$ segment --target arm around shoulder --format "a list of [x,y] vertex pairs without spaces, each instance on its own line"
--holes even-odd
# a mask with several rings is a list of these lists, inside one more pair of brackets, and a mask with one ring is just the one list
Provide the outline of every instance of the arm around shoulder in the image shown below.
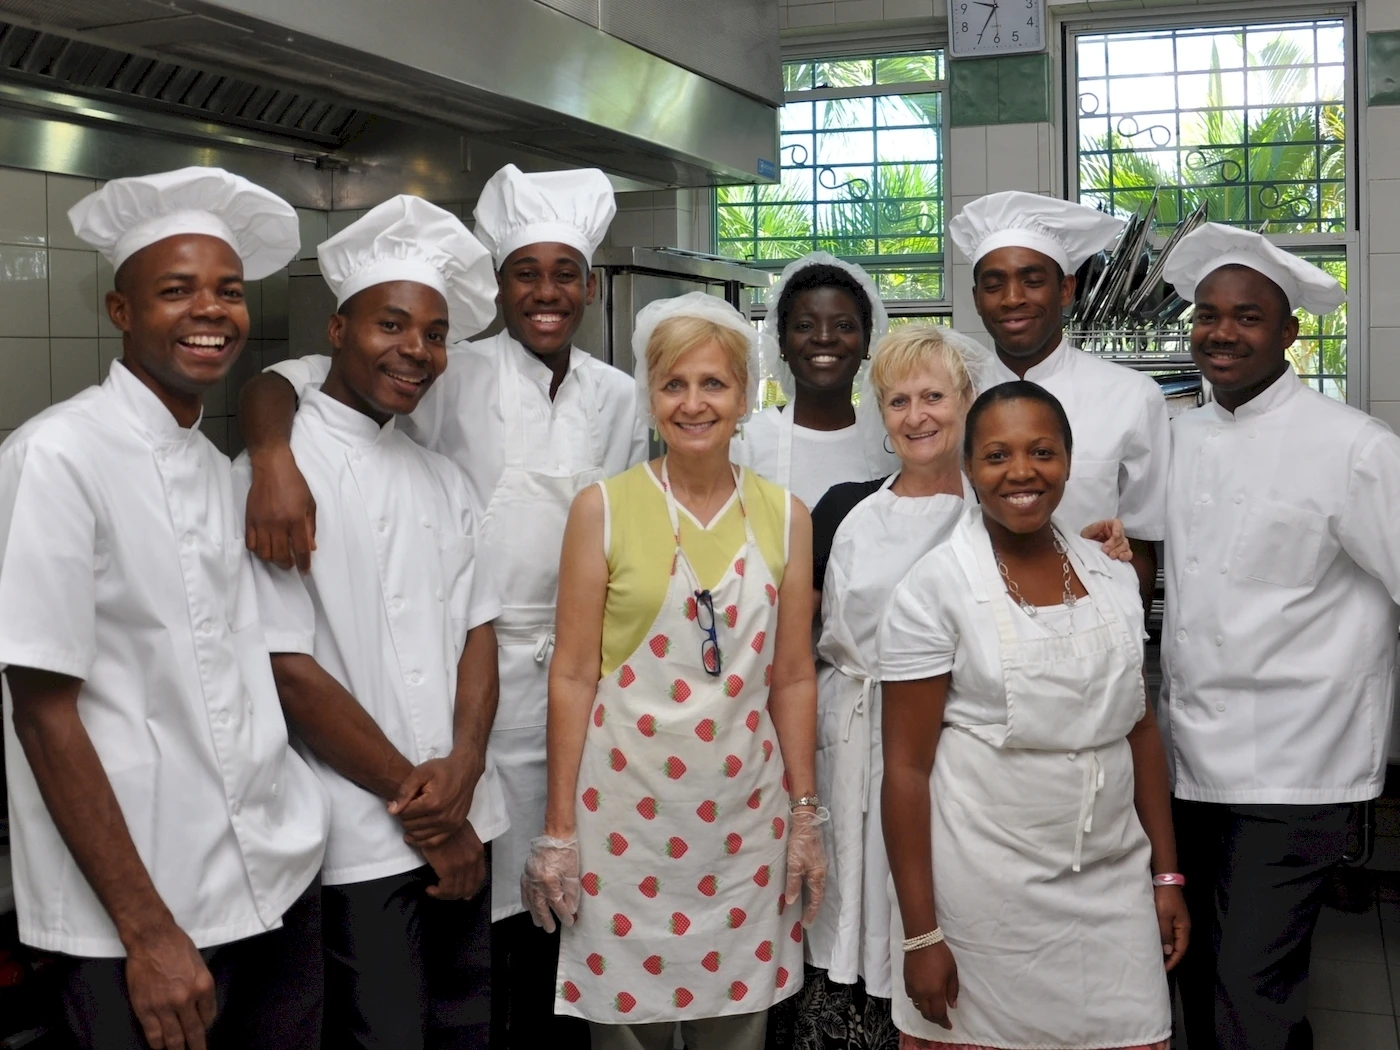
[[240,396],[239,422],[247,447],[252,476],[245,514],[246,546],[260,558],[286,569],[295,566],[304,573],[310,570],[310,557],[315,548],[315,501],[290,448],[298,397],[292,384],[279,373],[265,372],[247,381]]

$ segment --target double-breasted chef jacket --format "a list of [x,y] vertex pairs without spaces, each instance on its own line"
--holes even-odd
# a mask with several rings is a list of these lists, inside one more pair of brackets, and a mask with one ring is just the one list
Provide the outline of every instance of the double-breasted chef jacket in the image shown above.
[[[272,930],[320,869],[327,824],[327,797],[317,778],[290,746],[258,614],[252,568],[242,534],[245,511],[234,499],[230,463],[196,427],[182,429],[158,397],[117,361],[105,382],[32,418],[0,447],[0,662],[81,678],[78,711],[112,787],[138,854],[175,921],[200,949]],[[13,710],[7,694],[5,726],[15,884],[21,940],[39,948],[87,957],[125,956],[115,927],[77,866],[52,821],[13,729]]]
[[[533,838],[543,828],[546,793],[545,748],[548,661],[552,646],[559,555],[569,504],[580,489],[646,458],[647,436],[636,415],[634,379],[577,348],[572,348],[568,373],[550,400],[551,370],[505,332],[477,342],[456,345],[448,352],[448,365],[412,416],[399,421],[404,433],[462,468],[478,517],[479,546],[497,584],[503,610],[495,623],[499,643],[500,701],[489,750],[502,781],[510,827],[493,842],[493,921],[523,912],[517,884]],[[308,383],[324,381],[330,358],[316,356],[286,361],[271,367],[301,391]]]
[[1167,611],[1163,637],[1164,680],[1160,703],[1178,799],[1233,804],[1330,804],[1365,800],[1379,795],[1384,777],[1393,698],[1400,591],[1400,440],[1384,423],[1308,389],[1291,370],[1232,414],[1215,402],[1187,412],[1173,422],[1166,556]]
[[[1166,535],[1166,486],[1171,436],[1166,402],[1159,386],[1150,377],[1062,342],[1045,360],[1027,370],[1024,378],[1045,388],[1061,401],[1071,425],[1073,436],[1071,472],[1056,517],[1077,530],[1099,520],[1119,518],[1128,537],[1150,541],[1161,541]],[[992,359],[988,387],[1020,379],[996,356]]]
[[[257,594],[270,651],[310,655],[358,701],[398,751],[414,765],[449,754],[453,747],[457,669],[468,631],[493,619],[501,610],[493,583],[476,550],[475,525],[464,476],[452,463],[400,434],[394,419],[383,425],[312,387],[303,392],[293,429],[292,450],[317,504],[317,549],[308,576],[264,562],[256,566]],[[300,748],[331,798],[331,823],[322,878],[326,886],[362,882],[412,871],[425,863],[422,853],[405,842],[402,827],[378,796],[354,783],[305,748]],[[499,777],[489,759],[475,789],[468,817],[481,841],[493,840],[508,824]],[[245,453],[234,465],[239,492],[245,499],[252,472]]]

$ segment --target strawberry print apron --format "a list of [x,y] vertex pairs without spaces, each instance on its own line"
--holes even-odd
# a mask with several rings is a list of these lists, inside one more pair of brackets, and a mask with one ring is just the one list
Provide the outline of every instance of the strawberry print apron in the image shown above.
[[777,622],[777,588],[755,539],[743,500],[743,471],[735,471],[746,540],[724,578],[708,593],[720,658],[718,676],[705,670],[709,618],[699,581],[681,547],[678,510],[663,459],[661,480],[676,544],[667,596],[644,641],[616,672],[599,682],[578,776],[577,828],[583,888],[576,923],[563,929],[555,1011],[603,1023],[648,1023],[758,1012],[798,991],[802,978],[800,903],[784,908],[786,837],[790,816],[784,766],[767,705]]

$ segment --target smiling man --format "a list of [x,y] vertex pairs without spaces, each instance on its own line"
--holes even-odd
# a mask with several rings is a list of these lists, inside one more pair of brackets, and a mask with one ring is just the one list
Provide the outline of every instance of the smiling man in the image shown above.
[[[490,910],[484,847],[507,823],[500,783],[485,751],[497,700],[496,639],[490,623],[501,607],[481,560],[465,477],[452,463],[399,433],[394,417],[411,413],[446,368],[448,340],[474,335],[493,320],[495,284],[490,255],[453,215],[414,196],[396,196],[318,247],[322,274],[338,301],[327,332],[335,353],[325,383],[302,391],[291,447],[318,504],[318,553],[307,576],[260,561],[256,575],[262,614],[280,695],[301,749],[331,795],[331,824],[323,870],[327,998],[325,1046],[486,1048],[489,1034]],[[250,472],[246,455],[235,464],[243,496]]]
[[1083,205],[1024,192],[993,193],[970,203],[949,223],[949,236],[974,266],[974,304],[993,341],[999,365],[993,384],[1024,378],[1049,389],[1062,402],[1074,431],[1075,458],[1058,516],[1076,530],[1102,519],[1119,518],[1131,543],[1145,599],[1155,586],[1157,558],[1153,544],[1165,536],[1166,475],[1170,441],[1165,397],[1148,376],[1074,348],[1063,336],[1064,312],[1074,301],[1077,269],[1093,255],[1114,243],[1123,221]]
[[[596,286],[589,265],[615,211],[612,189],[603,173],[593,170],[526,173],[509,164],[489,180],[475,209],[476,234],[492,253],[505,332],[448,350],[449,367],[412,414],[398,421],[405,433],[458,464],[481,516],[478,541],[499,588],[503,611],[494,624],[499,645],[500,699],[489,748],[504,787],[511,828],[492,842],[493,1018],[496,1046],[526,1047],[586,1045],[587,1027],[573,1019],[552,1017],[558,938],[537,929],[524,912],[517,884],[533,838],[543,827],[546,790],[545,751],[547,680],[563,529],[574,494],[593,482],[620,472],[646,455],[646,434],[637,421],[633,379],[572,345]],[[253,473],[248,509],[250,547],[285,566],[310,564],[315,507],[288,443],[297,390],[326,376],[330,362],[321,356],[283,362],[245,387],[241,416]]]
[[1343,859],[1355,804],[1379,796],[1384,779],[1400,610],[1400,441],[1384,424],[1303,385],[1286,356],[1298,333],[1297,308],[1325,315],[1346,298],[1333,277],[1250,232],[1210,223],[1183,239],[1168,260],[1165,276],[1193,304],[1192,355],[1213,389],[1214,402],[1180,416],[1173,425],[1166,552],[1167,620],[1163,636],[1164,684],[1159,708],[1174,765],[1175,820],[1195,935],[1180,976],[1189,1045],[1237,1050],[1303,1050],[1313,1045],[1305,1014],[1311,943],[1326,876]]
[[114,1050],[249,1047],[313,1050],[320,1046],[322,983],[319,870],[326,831],[325,791],[290,747],[253,595],[252,565],[243,548],[229,462],[198,430],[204,392],[226,375],[246,343],[249,323],[243,284],[285,266],[299,246],[296,212],[272,193],[219,169],[189,168],[145,177],[113,180],[69,211],[75,232],[113,262],[116,282],[105,303],[124,345],[105,382],[30,419],[0,447],[0,659],[8,684],[5,727],[19,931],[23,942],[57,953],[66,1015],[79,1046]]

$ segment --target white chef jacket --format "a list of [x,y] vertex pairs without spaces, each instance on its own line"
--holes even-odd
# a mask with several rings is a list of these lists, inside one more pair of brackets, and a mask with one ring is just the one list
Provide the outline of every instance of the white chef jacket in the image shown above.
[[[1074,439],[1070,477],[1057,515],[1076,532],[1097,520],[1120,518],[1128,537],[1152,541],[1163,540],[1166,530],[1166,484],[1170,444],[1169,419],[1165,398],[1156,382],[1146,375],[1078,349],[1063,341],[1048,358],[1029,369],[1023,379],[1039,384],[1060,399],[1071,424]],[[1019,379],[994,353],[988,387]]]
[[1400,440],[1380,421],[1305,387],[1291,370],[1233,414],[1212,402],[1174,420],[1165,570],[1167,591],[1161,723],[1167,727],[1177,798],[1241,804],[1324,804],[1366,800],[1382,791],[1392,706],[1400,591]]
[[[451,459],[466,473],[474,507],[483,511],[489,506],[505,464],[505,435],[499,395],[502,355],[513,354],[520,373],[522,409],[527,425],[527,465],[530,470],[561,476],[576,474],[594,465],[588,417],[581,399],[585,388],[574,373],[581,369],[592,369],[600,402],[597,406],[604,446],[602,468],[606,476],[616,475],[647,456],[647,432],[635,415],[635,381],[620,370],[575,347],[570,350],[569,373],[550,401],[551,369],[505,332],[480,341],[460,343],[449,349],[447,370],[437,379],[411,417],[400,420],[404,432],[419,443]],[[286,378],[300,393],[308,383],[322,383],[329,371],[330,357],[316,355],[282,361],[267,368]],[[497,581],[505,596],[511,581]]]
[[[234,502],[229,461],[195,427],[183,430],[155,394],[117,361],[105,382],[35,416],[0,446],[0,662],[83,678],[77,707],[122,811],[137,852],[175,921],[201,949],[272,930],[320,868],[327,823],[326,793],[289,743],[254,598],[252,567],[243,543],[243,506]],[[124,956],[117,931],[56,830],[13,729],[13,709],[7,694],[5,725],[14,870],[21,939],[38,948],[89,957]]]
[[[254,572],[269,651],[309,654],[361,704],[397,750],[415,765],[451,752],[457,669],[468,630],[493,619],[501,609],[491,577],[477,559],[473,518],[464,476],[446,458],[421,447],[397,430],[394,419],[384,426],[312,387],[303,392],[293,429],[292,450],[317,504],[317,550],[308,576],[259,561]],[[403,841],[403,828],[380,797],[345,778],[298,741],[297,746],[329,792],[332,816],[321,880],[327,885],[356,883],[403,873],[426,863],[420,852]],[[482,842],[494,838],[509,825],[499,779],[489,758],[467,815]],[[246,453],[235,462],[236,490],[245,501],[252,480]]]
[[[884,432],[882,424],[868,427],[856,423],[836,431],[821,431],[795,425],[785,418],[793,409],[771,406],[752,416],[731,443],[731,460],[790,491],[809,509],[813,508],[830,487],[839,483],[869,481],[883,477],[899,469],[899,459],[879,445]],[[781,468],[780,437],[784,424],[791,426],[792,445],[786,475]]]

